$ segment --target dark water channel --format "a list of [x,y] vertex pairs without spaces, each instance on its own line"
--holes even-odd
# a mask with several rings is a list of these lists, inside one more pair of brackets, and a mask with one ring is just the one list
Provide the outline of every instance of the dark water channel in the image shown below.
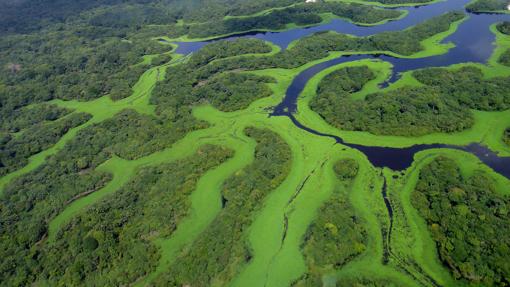
[[[325,69],[342,63],[365,59],[378,59],[389,62],[393,65],[393,73],[391,77],[383,86],[396,81],[401,73],[406,71],[429,67],[438,67],[467,62],[485,63],[493,52],[495,36],[489,29],[492,24],[506,20],[510,22],[510,15],[498,14],[470,14],[468,19],[461,24],[456,32],[445,39],[444,43],[451,42],[455,44],[455,48],[450,49],[448,53],[442,55],[416,59],[396,58],[384,55],[366,55],[344,56],[320,63],[305,70],[298,75],[290,85],[282,102],[275,107],[271,116],[288,116],[297,127],[316,135],[334,138],[336,142],[359,150],[365,154],[373,165],[377,167],[386,167],[396,170],[403,170],[410,166],[417,152],[435,148],[450,148],[468,152],[476,156],[483,162],[497,172],[510,179],[510,157],[500,157],[495,153],[487,148],[476,143],[465,146],[461,146],[438,144],[416,145],[405,148],[393,148],[361,145],[344,142],[342,138],[333,135],[325,134],[302,125],[293,115],[297,108],[297,100],[310,78]],[[240,34],[223,38],[229,40],[244,37],[256,38],[272,42],[284,49],[293,41],[316,32],[330,30],[358,36],[365,36],[387,31],[402,30],[431,18],[452,10],[464,10],[464,6],[470,0],[450,0],[429,5],[417,7],[398,8],[404,10],[408,10],[409,14],[404,18],[381,25],[368,27],[358,26],[343,20],[337,19],[330,23],[309,28],[301,28],[280,32],[257,32]],[[187,54],[198,50],[211,41],[204,42],[179,42],[178,53]]]

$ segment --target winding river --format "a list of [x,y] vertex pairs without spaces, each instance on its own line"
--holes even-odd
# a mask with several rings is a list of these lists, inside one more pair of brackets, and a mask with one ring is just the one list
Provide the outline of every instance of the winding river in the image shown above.
[[[379,59],[389,62],[393,65],[393,74],[386,84],[396,81],[401,73],[406,71],[429,67],[438,67],[467,62],[485,63],[493,52],[495,36],[489,29],[492,24],[506,20],[510,22],[510,15],[500,14],[476,14],[468,13],[469,18],[461,24],[456,32],[445,39],[443,43],[450,42],[455,43],[455,48],[450,49],[447,53],[442,55],[416,59],[396,58],[384,55],[366,55],[344,56],[320,63],[305,70],[296,77],[288,88],[282,102],[275,107],[271,116],[288,116],[297,127],[316,135],[334,138],[336,142],[359,150],[364,153],[373,165],[377,167],[388,167],[394,170],[403,170],[411,165],[417,152],[435,148],[448,148],[466,151],[476,156],[483,162],[497,172],[510,179],[510,157],[500,157],[495,153],[482,145],[475,143],[465,146],[437,144],[417,145],[405,148],[394,148],[359,145],[345,142],[342,138],[329,134],[325,134],[302,125],[293,115],[297,108],[297,100],[310,78],[325,69],[342,63],[364,59]],[[402,30],[449,11],[462,10],[470,0],[450,0],[425,6],[400,8],[408,11],[408,15],[400,20],[392,21],[376,26],[358,26],[341,19],[335,19],[329,23],[309,28],[300,28],[279,32],[253,32],[234,35],[223,38],[229,40],[245,37],[256,38],[271,42],[284,49],[293,41],[316,32],[330,30],[358,36],[365,36],[387,31]],[[202,42],[178,42],[177,53],[186,54],[196,51],[212,41]]]

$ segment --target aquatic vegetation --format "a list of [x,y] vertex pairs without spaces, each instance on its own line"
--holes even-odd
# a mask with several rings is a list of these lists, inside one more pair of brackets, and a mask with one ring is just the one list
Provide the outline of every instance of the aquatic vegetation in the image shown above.
[[[46,3],[29,6],[23,1],[1,8],[0,24],[0,175],[0,286],[48,285],[223,286],[432,286],[504,285],[508,283],[507,245],[508,173],[510,106],[508,76],[509,22],[497,22],[505,16],[464,14],[464,1],[437,3],[438,7],[387,9],[374,7],[431,4],[429,0],[319,1],[310,4],[295,0],[121,1],[104,0],[91,3]],[[476,47],[464,28],[478,25],[487,29],[484,40],[495,36],[497,48],[487,62],[490,40]],[[187,41],[194,37],[206,37],[207,42],[177,43],[193,53],[180,55],[174,41]],[[262,33],[225,35],[252,30],[288,30],[287,34]],[[444,63],[462,63],[448,67],[429,68]],[[307,30],[293,27],[324,25]],[[458,54],[476,63],[463,63]],[[21,26],[20,14],[27,19]]]
[[[225,284],[236,274],[243,264],[250,260],[250,252],[244,241],[245,231],[253,221],[253,215],[261,206],[265,197],[272,191],[280,185],[287,175],[290,168],[291,160],[290,150],[283,140],[271,131],[252,128],[246,128],[245,133],[257,142],[253,163],[238,172],[232,177],[226,180],[222,189],[222,201],[223,208],[209,226],[195,242],[177,258],[174,264],[164,273],[153,282],[155,286],[177,286],[189,284],[199,286],[207,286],[213,284]],[[208,250],[216,250],[212,255]]]
[[140,169],[114,196],[110,196],[73,219],[58,232],[54,244],[49,245],[41,254],[41,270],[37,275],[37,280],[50,284],[95,285],[118,285],[131,283],[155,268],[160,255],[154,239],[169,237],[189,212],[190,205],[189,196],[195,190],[198,180],[210,169],[221,164],[233,154],[230,150],[214,146],[202,146],[193,156],[169,163]]

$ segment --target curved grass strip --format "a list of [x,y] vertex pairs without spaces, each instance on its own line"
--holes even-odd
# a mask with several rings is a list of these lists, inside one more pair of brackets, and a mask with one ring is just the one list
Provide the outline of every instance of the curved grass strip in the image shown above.
[[255,143],[247,138],[242,138],[230,137],[226,139],[217,139],[218,144],[224,145],[235,150],[235,157],[213,170],[206,173],[199,181],[195,190],[192,194],[190,199],[191,203],[191,211],[189,216],[180,223],[175,231],[170,238],[158,239],[156,242],[161,250],[161,258],[156,269],[136,285],[143,286],[149,283],[166,270],[174,263],[179,252],[186,246],[191,244],[212,221],[220,211],[222,207],[221,198],[221,189],[223,182],[235,172],[241,169],[253,161],[253,151],[255,147]]
[[242,147],[242,143],[235,139],[231,139],[219,140],[217,137],[225,132],[223,128],[212,127],[208,129],[200,130],[190,133],[171,147],[144,157],[134,160],[127,160],[117,157],[113,157],[98,167],[97,170],[113,174],[113,179],[104,188],[73,202],[61,213],[50,222],[49,227],[49,242],[55,239],[56,233],[62,226],[78,212],[86,207],[91,205],[122,187],[134,174],[136,170],[143,167],[156,165],[167,162],[170,162],[190,156],[195,153],[198,148],[205,144],[215,144],[225,146],[235,150]]
[[[270,269],[272,269],[271,263],[275,255],[282,247],[282,241],[286,241],[288,229],[286,225],[289,206],[301,193],[304,186],[308,181],[312,175],[316,173],[320,169],[324,159],[321,158],[324,150],[331,150],[333,142],[327,139],[320,139],[320,144],[315,141],[309,141],[302,131],[298,130],[290,130],[289,132],[283,133],[279,133],[289,145],[292,151],[293,161],[291,172],[283,183],[267,197],[263,208],[257,215],[257,217],[250,228],[249,240],[253,255],[253,260],[249,263],[238,277],[233,280],[232,286],[263,286],[265,281],[260,278],[265,278]],[[291,274],[293,268],[303,269],[304,265],[300,262],[293,261],[295,264],[287,265],[287,274]],[[274,129],[278,132],[281,129]],[[284,278],[283,274],[279,274]],[[270,284],[269,281],[265,284]]]
[[[359,92],[352,95],[354,99],[361,99],[368,94],[378,91],[377,84],[383,82],[388,76],[392,65],[380,61],[368,60],[358,61],[345,63],[326,69],[310,79],[302,93],[298,102],[298,111],[295,116],[301,123],[315,130],[339,136],[347,142],[374,146],[397,147],[405,147],[417,144],[424,144],[439,143],[461,145],[467,145],[474,142],[482,143],[494,150],[498,152],[501,156],[510,155],[510,149],[503,145],[500,135],[504,129],[510,125],[510,111],[493,112],[473,111],[475,123],[471,128],[461,132],[453,133],[434,133],[418,137],[388,136],[374,135],[367,132],[351,131],[338,130],[327,123],[317,114],[310,109],[309,103],[316,93],[315,92],[320,81],[328,74],[338,69],[349,67],[362,66],[366,65],[377,74],[377,79],[371,81]],[[420,84],[409,74],[405,74],[403,78],[387,89],[391,89],[407,85],[415,85]],[[451,69],[455,69],[469,64],[452,66]],[[483,66],[485,71],[492,71],[490,67]]]
[[[86,102],[54,100],[50,102],[60,106],[91,114],[92,118],[85,123],[75,128],[71,129],[52,147],[29,158],[29,163],[21,169],[6,175],[0,179],[0,196],[1,196],[3,188],[11,180],[32,171],[44,163],[46,158],[57,153],[70,140],[81,130],[91,125],[112,117],[123,109],[130,108],[134,109],[141,113],[150,114],[154,114],[154,107],[149,104],[149,96],[157,81],[164,79],[165,66],[150,69],[143,74],[133,88],[133,92],[131,96],[116,102],[105,96],[93,101]],[[179,56],[177,59],[174,63],[179,63]]]
[[[152,283],[158,286],[176,285],[223,286],[237,272],[244,262],[249,261],[253,254],[246,247],[244,239],[248,227],[251,223],[254,215],[264,202],[267,195],[272,193],[287,177],[289,168],[292,160],[289,146],[276,134],[266,129],[252,128],[249,122],[249,128],[244,129],[245,133],[257,142],[253,162],[227,180],[223,186],[221,194],[224,202],[224,207],[196,241],[179,255],[178,260],[163,274]],[[210,254],[210,250],[215,250],[214,254]]]

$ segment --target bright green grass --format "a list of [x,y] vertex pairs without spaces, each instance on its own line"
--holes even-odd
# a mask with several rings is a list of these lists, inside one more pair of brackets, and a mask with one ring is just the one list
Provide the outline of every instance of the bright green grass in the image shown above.
[[49,102],[67,108],[80,112],[90,113],[93,117],[87,122],[77,127],[72,129],[66,134],[54,145],[50,148],[29,158],[29,163],[24,167],[5,176],[0,179],[0,196],[2,193],[3,189],[8,182],[15,178],[32,171],[44,163],[47,157],[55,154],[64,147],[64,145],[76,135],[81,130],[93,124],[101,122],[112,117],[119,112],[127,108],[133,109],[144,114],[154,114],[154,106],[149,104],[149,96],[157,81],[163,79],[165,75],[166,67],[180,62],[182,57],[179,55],[175,55],[175,60],[165,65],[147,70],[140,78],[133,88],[133,92],[131,96],[118,101],[112,101],[109,97],[105,96],[89,102],[70,101],[54,100]]
[[[245,235],[245,240],[251,249],[253,258],[229,284],[233,286],[287,286],[308,271],[300,249],[304,234],[317,215],[319,208],[331,196],[336,180],[331,166],[340,158],[354,158],[361,166],[349,194],[349,199],[359,216],[364,218],[369,236],[366,251],[343,268],[324,275],[325,286],[335,286],[337,280],[361,277],[390,280],[398,286],[420,286],[412,277],[401,271],[400,258],[410,258],[416,261],[426,274],[446,286],[453,286],[449,274],[440,264],[427,228],[410,203],[410,193],[414,188],[420,168],[435,156],[445,154],[453,157],[461,163],[462,170],[467,174],[475,167],[487,170],[495,176],[501,186],[508,186],[508,180],[490,170],[470,154],[442,149],[424,151],[415,156],[416,162],[398,179],[391,178],[399,173],[374,168],[363,153],[334,143],[333,139],[315,136],[296,128],[287,117],[267,117],[267,108],[279,104],[293,78],[304,70],[316,64],[343,55],[337,52],[326,57],[294,69],[272,69],[250,72],[276,78],[278,82],[269,84],[273,91],[273,96],[254,101],[246,110],[227,113],[221,112],[209,106],[194,107],[194,116],[210,123],[209,128],[192,132],[169,148],[131,162],[115,157],[101,165],[98,170],[113,174],[113,179],[103,189],[75,201],[52,221],[49,228],[49,243],[53,241],[57,231],[76,214],[119,189],[132,177],[139,168],[176,160],[192,154],[203,144],[215,144],[235,150],[235,157],[206,173],[199,181],[191,196],[191,211],[169,238],[160,238],[155,241],[162,250],[158,268],[137,284],[144,286],[171,265],[180,252],[194,241],[214,218],[221,208],[221,186],[226,179],[252,161],[255,143],[243,134],[244,128],[250,126],[270,129],[279,134],[292,149],[292,168],[286,180],[269,195],[255,215],[253,223]],[[438,134],[415,138],[374,136],[366,133],[340,131],[332,128],[307,107],[321,78],[335,69],[346,66],[367,65],[376,72],[377,78],[366,85],[363,90],[352,95],[356,99],[362,99],[368,94],[377,90],[377,84],[389,77],[392,66],[388,63],[375,60],[365,60],[343,64],[327,69],[310,80],[299,101],[298,119],[306,125],[321,131],[339,135],[348,141],[370,145],[399,146],[435,142],[462,144],[479,141],[502,153],[508,152],[497,146],[494,134],[504,125],[509,126],[510,113],[475,113],[476,123],[472,130],[455,134]],[[183,60],[177,58],[170,64],[148,70],[139,80],[131,97],[115,102],[106,97],[91,102],[55,101],[57,104],[92,114],[93,118],[83,126],[72,130],[54,147],[31,158],[27,167],[0,179],[0,188],[11,179],[32,170],[44,162],[45,157],[55,153],[83,127],[110,118],[123,109],[130,108],[146,114],[154,114],[154,107],[149,104],[149,96],[156,82],[164,77],[167,66]],[[395,218],[391,249],[398,258],[391,258],[387,265],[382,264],[383,238],[381,231],[389,227],[389,218],[381,196],[381,189],[385,178],[388,182],[388,192],[401,218]],[[411,57],[445,53],[452,45],[440,45],[438,41],[455,31],[456,25],[447,32],[422,42],[426,51]],[[389,89],[406,84],[418,84],[408,72]],[[493,61],[485,70],[488,76],[497,74],[493,70],[509,71]],[[498,49],[509,44],[509,39],[498,34]],[[411,269],[410,274],[422,278],[419,271]],[[283,239],[286,217],[288,224],[285,240]],[[272,54],[279,50],[274,45]]]

